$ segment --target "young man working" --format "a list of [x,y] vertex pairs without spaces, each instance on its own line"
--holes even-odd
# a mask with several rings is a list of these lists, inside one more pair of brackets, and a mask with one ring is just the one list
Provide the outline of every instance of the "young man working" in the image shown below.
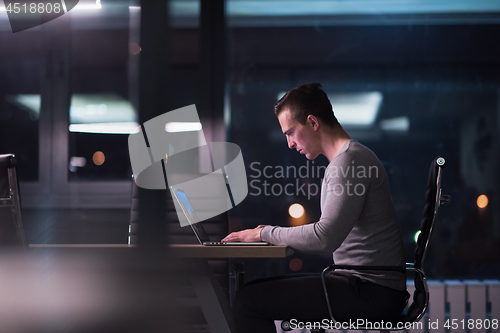
[[[274,109],[290,149],[295,149],[311,160],[321,154],[327,157],[329,164],[325,172],[321,193],[321,216],[318,222],[296,227],[259,226],[255,228],[231,233],[221,241],[264,241],[277,245],[286,245],[297,251],[311,253],[332,253],[335,264],[378,266],[404,266],[404,253],[400,226],[391,197],[387,175],[381,163],[372,151],[350,138],[335,118],[330,101],[318,82],[295,87],[279,100]],[[293,319],[300,321],[320,321],[329,317],[320,275],[297,277],[278,277],[260,280],[241,289],[236,298],[234,312],[238,332],[275,332],[274,320]],[[406,291],[406,279],[404,274],[396,272],[335,271],[325,277],[333,315],[337,321],[361,319],[373,321],[390,320],[400,314],[409,295]]]

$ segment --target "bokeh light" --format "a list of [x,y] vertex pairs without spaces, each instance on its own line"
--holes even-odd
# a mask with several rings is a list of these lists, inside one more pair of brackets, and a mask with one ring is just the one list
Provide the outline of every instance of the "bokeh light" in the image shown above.
[[105,155],[100,151],[96,151],[93,155],[92,159],[94,163],[95,164],[99,166],[103,164],[105,160]]
[[136,43],[133,42],[129,43],[129,52],[134,55],[139,54],[142,50],[140,46]]
[[305,211],[302,205],[295,203],[296,204],[292,204],[289,208],[289,212],[290,216],[294,218],[298,218],[302,217]]
[[488,198],[485,194],[481,195],[477,198],[477,206],[480,208],[485,208],[488,204]]
[[289,264],[289,268],[294,272],[299,271],[303,268],[303,264],[302,260],[298,258],[293,258],[295,259],[290,260]]

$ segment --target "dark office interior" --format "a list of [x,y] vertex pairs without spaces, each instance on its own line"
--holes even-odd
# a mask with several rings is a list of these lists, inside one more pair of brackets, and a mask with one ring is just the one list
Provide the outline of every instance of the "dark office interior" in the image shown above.
[[[300,83],[320,81],[335,110],[376,97],[366,113],[346,119],[343,126],[350,136],[372,150],[381,161],[389,177],[392,198],[400,220],[407,261],[412,259],[422,214],[430,162],[439,155],[448,161],[443,174],[443,192],[451,196],[451,204],[441,205],[424,267],[428,278],[434,281],[499,281],[500,277],[500,5],[493,0],[480,2],[450,1],[399,3],[393,8],[390,1],[309,1],[175,0],[146,3],[108,0],[80,2],[91,9],[73,10],[51,22],[13,34],[6,13],[0,10],[0,154],[16,154],[23,226],[28,244],[135,244],[147,250],[149,260],[169,244],[198,244],[190,227],[180,228],[172,199],[167,191],[137,190],[143,203],[138,211],[151,219],[130,238],[134,185],[128,147],[128,131],[116,133],[75,129],[95,123],[141,123],[167,112],[195,103],[207,142],[225,141],[237,144],[241,149],[249,185],[247,198],[233,209],[202,223],[212,239],[219,240],[230,232],[262,225],[296,226],[314,222],[320,218],[319,190],[327,159],[320,155],[313,163],[289,148],[272,108],[284,93]],[[331,262],[331,255],[314,255],[296,252],[284,258],[217,259],[208,261],[228,299],[234,290],[234,266],[243,263],[245,281],[281,274],[318,273]],[[195,298],[189,290],[180,297],[195,319],[177,331],[196,332],[208,331]],[[92,332],[92,326],[78,326],[77,321],[56,326],[42,322],[43,332],[55,327],[55,332]],[[133,278],[109,274],[102,278],[112,284],[112,277],[133,284],[142,282],[122,256],[118,261]],[[306,177],[275,176],[279,168],[303,168],[317,172]],[[500,313],[490,295],[485,305],[485,320]],[[289,207],[297,202],[306,210],[300,218],[290,217]],[[101,276],[95,264],[89,264],[83,275]],[[140,320],[127,328],[117,325],[122,331],[139,332]],[[140,264],[144,270],[162,269],[149,262]],[[96,320],[96,331],[114,331]],[[172,307],[167,296],[154,304]],[[292,195],[279,191],[289,183]],[[173,316],[157,322],[168,325]],[[157,320],[151,313],[141,320]],[[446,318],[450,317],[448,304],[444,311]]]

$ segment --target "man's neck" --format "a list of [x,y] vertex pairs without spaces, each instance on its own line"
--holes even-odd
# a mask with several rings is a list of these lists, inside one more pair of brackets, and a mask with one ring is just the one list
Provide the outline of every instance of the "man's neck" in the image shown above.
[[324,136],[322,140],[322,146],[324,155],[325,155],[330,163],[338,154],[342,148],[351,138],[339,124],[333,128],[327,128],[325,132],[324,131]]

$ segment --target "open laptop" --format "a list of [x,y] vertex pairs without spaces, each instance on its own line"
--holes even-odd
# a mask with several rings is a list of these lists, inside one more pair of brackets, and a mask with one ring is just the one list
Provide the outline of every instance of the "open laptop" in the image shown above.
[[266,242],[214,242],[210,241],[208,235],[199,220],[194,210],[185,193],[182,189],[176,187],[170,186],[171,193],[181,208],[188,221],[200,244],[208,246],[216,246],[220,245],[225,246],[257,246],[270,245]]

